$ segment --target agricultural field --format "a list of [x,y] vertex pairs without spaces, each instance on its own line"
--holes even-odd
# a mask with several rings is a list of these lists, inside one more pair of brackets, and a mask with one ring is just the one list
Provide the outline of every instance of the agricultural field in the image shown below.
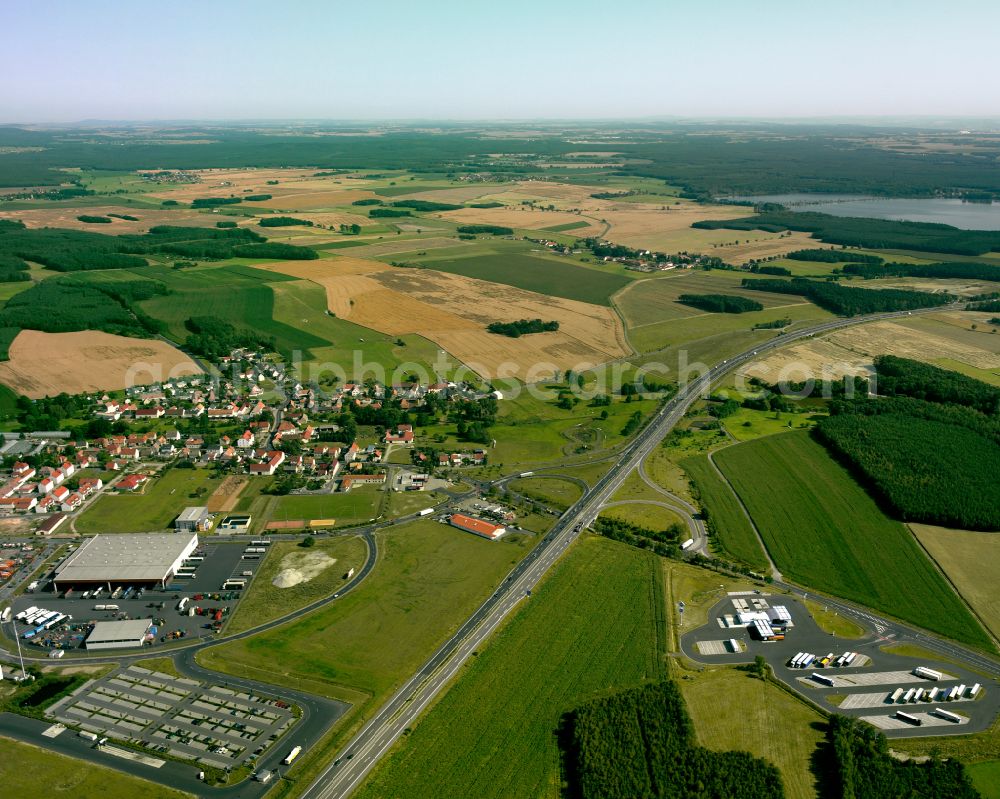
[[[886,354],[932,362],[939,365],[956,364],[960,370],[995,384],[1000,383],[1000,340],[989,332],[991,328],[986,322],[990,314],[942,312],[902,321],[884,321],[842,329],[823,337],[796,344],[755,361],[741,369],[741,373],[770,381],[786,378],[797,381],[812,377],[817,380],[827,376],[834,378],[852,374],[862,375],[870,371],[875,356]],[[977,331],[969,328],[977,324]]]
[[563,715],[588,699],[665,676],[665,635],[663,577],[658,557],[605,539],[581,538],[523,607],[466,667],[464,674],[372,774],[358,795],[364,799],[395,796],[559,797],[561,793],[560,756],[557,734]]
[[920,524],[911,524],[910,527],[923,547],[994,636],[1000,639],[1000,598],[995,587],[1000,584],[1000,532],[976,532],[950,529]]
[[695,455],[682,459],[679,463],[689,477],[698,494],[698,504],[707,515],[711,534],[710,544],[723,556],[745,563],[752,568],[761,570],[768,569],[767,558],[746,514],[727,483],[721,478],[706,455]]
[[191,795],[108,768],[45,750],[36,746],[0,737],[0,781],[3,785],[5,795],[12,797],[27,797],[39,795],[39,781],[44,780],[44,795],[53,799],[107,799],[111,797],[141,796],[145,799],[189,799]]
[[34,399],[65,393],[76,393],[122,389],[132,385],[153,383],[167,378],[202,373],[201,369],[185,354],[164,341],[132,338],[93,330],[62,333],[50,333],[34,330],[21,330],[9,345],[8,360],[0,362],[0,382],[17,392]]
[[515,533],[493,542],[430,520],[420,520],[377,533],[379,557],[375,570],[359,587],[338,601],[282,627],[247,639],[216,646],[199,654],[201,664],[220,671],[290,685],[300,689],[355,703],[354,713],[364,713],[407,677],[491,592],[509,570],[528,552],[535,539]]
[[779,570],[794,582],[850,599],[947,636],[986,649],[992,649],[989,639],[901,523],[888,519],[863,489],[803,430],[776,436],[769,436],[722,450],[713,457],[749,510]]
[[75,521],[76,532],[87,534],[106,533],[128,533],[161,531],[170,528],[175,517],[187,506],[203,504],[222,481],[209,470],[200,468],[193,469],[173,468],[153,476],[147,485],[138,493],[113,496],[105,494],[97,498]]
[[[273,268],[310,281],[305,285],[323,286],[331,317],[317,309],[311,296],[310,309],[297,312],[280,310],[279,318],[309,322],[309,330],[318,333],[328,326],[349,323],[360,334],[349,341],[365,339],[365,328],[393,337],[411,337],[433,342],[474,371],[491,376],[533,378],[540,367],[583,369],[628,353],[619,319],[610,309],[586,303],[548,297],[507,286],[431,270],[392,269],[374,260],[366,274],[361,259],[343,259],[323,259],[305,264],[275,264]],[[560,321],[559,331],[513,338],[487,333],[486,326],[493,321],[510,321],[520,318],[542,318]],[[418,354],[427,358],[432,352],[412,352],[408,349],[399,353],[402,360],[419,362]],[[274,289],[279,297],[298,290],[297,284],[283,284]],[[314,349],[317,354],[334,356],[329,351]]]
[[[29,228],[56,228],[82,230],[108,235],[139,234],[147,232],[149,228],[160,225],[195,227],[215,227],[216,218],[212,214],[185,208],[161,209],[133,207],[129,205],[90,205],[84,206],[59,204],[42,207],[8,211],[0,211],[0,219],[17,219]],[[137,217],[137,221],[111,217],[110,223],[96,224],[83,222],[78,219],[80,215],[103,216],[114,214]]]
[[788,799],[815,799],[820,794],[816,776],[811,769],[812,761],[824,739],[822,728],[824,719],[819,713],[779,688],[735,669],[706,669],[677,680],[694,725],[698,744],[717,751],[742,750],[769,761],[779,767]]
[[[360,536],[339,536],[318,540],[312,547],[304,548],[294,542],[276,541],[270,546],[266,557],[258,568],[249,590],[245,592],[233,616],[226,624],[226,634],[239,632],[291,613],[318,600],[329,596],[345,583],[345,574],[351,569],[360,569],[367,558],[367,547]],[[282,587],[273,584],[279,574],[288,570],[300,572],[293,579],[301,578],[301,582]],[[284,582],[290,582],[286,573]]]
[[967,770],[975,788],[979,791],[983,799],[1000,799],[1000,761],[988,761],[967,766]]

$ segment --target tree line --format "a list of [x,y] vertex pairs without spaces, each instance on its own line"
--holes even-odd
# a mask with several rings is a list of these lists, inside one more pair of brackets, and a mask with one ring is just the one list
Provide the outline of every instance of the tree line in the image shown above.
[[263,336],[252,330],[236,328],[233,324],[213,317],[200,316],[188,318],[185,322],[185,327],[190,333],[186,340],[185,346],[191,352],[214,361],[238,348],[263,348],[274,351],[275,347],[274,338]]
[[898,263],[875,264],[871,263],[846,264],[841,271],[845,274],[861,276],[866,279],[873,279],[889,277],[918,277],[966,279],[994,281],[1000,281],[1000,265],[980,263],[971,262],[942,262],[923,265]]
[[676,683],[665,681],[631,689],[584,704],[565,718],[565,746],[572,794],[584,799],[732,799],[782,799],[785,795],[780,773],[774,765],[744,752],[715,752],[696,745],[693,725]]
[[813,212],[774,211],[747,217],[728,220],[704,220],[693,223],[691,227],[704,229],[761,230],[772,232],[791,230],[813,233],[823,242],[867,249],[903,249],[965,255],[980,255],[1000,248],[1000,231],[963,230],[943,224],[836,216]]
[[799,250],[787,253],[784,257],[789,259],[808,262],[841,263],[881,264],[884,260],[879,256],[860,253],[851,251],[834,249],[817,249]]
[[474,235],[479,234],[504,235],[512,235],[514,231],[509,227],[496,225],[482,224],[474,224],[472,225],[465,225],[457,227],[457,232],[461,233]]
[[262,227],[306,226],[311,227],[315,224],[309,220],[285,216],[277,216],[273,217],[266,217],[259,219],[258,224]]
[[838,315],[849,316],[908,310],[944,305],[956,300],[953,295],[941,293],[933,294],[926,292],[901,289],[884,289],[874,290],[842,285],[834,282],[795,278],[789,280],[744,279],[741,284],[747,289],[803,296],[822,308]]

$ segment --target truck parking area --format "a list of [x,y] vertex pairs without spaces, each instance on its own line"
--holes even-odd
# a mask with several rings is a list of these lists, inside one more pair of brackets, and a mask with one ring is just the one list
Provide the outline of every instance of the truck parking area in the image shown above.
[[[729,595],[710,609],[707,623],[682,635],[682,649],[698,662],[732,665],[749,661],[759,655],[767,661],[776,678],[825,709],[859,718],[881,729],[888,736],[946,735],[949,729],[962,734],[988,729],[1000,711],[1000,688],[995,681],[955,663],[935,663],[929,651],[926,657],[885,651],[894,642],[870,633],[859,639],[843,639],[821,630],[804,605],[792,596],[762,598],[745,608]],[[793,624],[773,624],[770,637],[762,637],[759,621],[751,617],[780,603],[787,608],[794,620]],[[729,640],[719,641],[720,627]]]
[[[16,598],[12,608],[18,635],[24,647],[67,652],[81,649],[94,623],[148,618],[153,624],[144,646],[155,646],[174,640],[214,636],[223,626],[252,580],[267,552],[267,547],[210,540],[202,544],[165,588],[132,586],[125,583],[84,590],[69,589],[55,593],[45,579],[35,591]],[[32,609],[36,611],[25,618],[18,615]],[[51,616],[38,617],[38,611],[48,611]],[[43,629],[37,629],[55,618],[56,622]]]
[[77,729],[142,746],[151,753],[161,753],[223,769],[235,768],[260,757],[296,723],[296,716],[289,704],[276,698],[155,672],[133,665],[87,684],[73,694],[60,700],[45,712],[49,717]]

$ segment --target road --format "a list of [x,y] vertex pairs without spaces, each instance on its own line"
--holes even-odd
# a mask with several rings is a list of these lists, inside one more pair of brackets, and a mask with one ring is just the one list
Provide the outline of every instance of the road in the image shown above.
[[763,353],[781,348],[800,340],[857,324],[945,310],[952,306],[908,312],[898,312],[834,320],[774,338],[723,362],[681,388],[673,398],[666,402],[640,434],[621,451],[619,461],[565,513],[539,544],[508,576],[497,591],[478,608],[466,621],[351,739],[331,765],[326,768],[301,795],[307,799],[346,799],[408,727],[414,724],[422,711],[445,687],[467,659],[520,603],[528,599],[532,590],[565,550],[596,517],[628,477],[681,419],[695,401],[708,394],[712,384],[727,373]]

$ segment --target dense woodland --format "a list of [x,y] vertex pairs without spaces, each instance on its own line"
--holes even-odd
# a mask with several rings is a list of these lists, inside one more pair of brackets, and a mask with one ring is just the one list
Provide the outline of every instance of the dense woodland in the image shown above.
[[401,208],[406,208],[421,212],[444,211],[456,210],[462,208],[462,205],[422,200],[408,199],[391,202],[391,206]]
[[792,260],[827,263],[846,263],[879,264],[883,262],[882,257],[839,249],[806,249],[787,253],[784,257]]
[[896,516],[905,520],[965,529],[1000,530],[1000,449],[1000,390],[963,375],[907,359],[884,356],[876,361],[878,372],[877,391],[886,397],[832,401],[830,407],[831,416],[817,424],[814,435]]
[[785,795],[780,775],[776,767],[745,752],[714,752],[696,745],[692,723],[679,690],[673,682],[662,682],[629,690],[585,704],[568,717],[568,756],[572,794],[584,799],[719,799],[781,799]]
[[285,216],[277,216],[273,217],[266,217],[259,219],[258,224],[262,227],[304,226],[311,227],[315,224],[309,220]]
[[777,211],[764,213],[751,217],[726,220],[706,220],[693,223],[692,227],[706,229],[761,230],[776,232],[791,230],[813,233],[821,240],[827,243],[874,249],[902,249],[966,255],[980,255],[1000,248],[1000,231],[963,230],[942,224],[835,216],[812,212]]
[[193,353],[215,361],[238,348],[262,349],[275,350],[274,340],[247,329],[239,329],[228,322],[211,317],[192,317],[185,321],[185,327],[191,332],[186,341],[186,349]]
[[741,296],[717,294],[680,294],[678,302],[709,312],[738,314],[747,312],[763,310],[763,306],[760,302]]
[[412,216],[411,211],[406,209],[379,207],[374,207],[369,213],[369,218],[399,218]]
[[505,235],[513,235],[513,229],[508,227],[495,225],[481,224],[475,224],[473,225],[464,225],[457,228],[457,233],[469,234],[473,235],[478,234]]
[[545,321],[537,319],[522,319],[508,323],[498,322],[491,323],[487,327],[488,332],[515,338],[529,334],[557,331],[559,327],[559,321]]
[[943,760],[933,756],[927,762],[899,761],[891,756],[886,736],[869,725],[856,719],[835,715],[830,718],[827,737],[834,756],[836,781],[834,796],[838,799],[961,799],[982,799],[973,786],[962,763],[953,759]]
[[873,263],[848,263],[842,268],[843,274],[858,275],[868,279],[891,277],[921,277],[983,280],[990,281],[1000,281],[1000,265],[994,264],[979,263],[971,262],[945,262],[921,265],[900,263],[877,264]]
[[849,316],[910,310],[944,305],[954,301],[956,297],[943,293],[933,294],[926,292],[898,289],[863,289],[832,282],[795,278],[790,280],[743,279],[743,288],[762,291],[803,296],[822,308],[838,315]]

